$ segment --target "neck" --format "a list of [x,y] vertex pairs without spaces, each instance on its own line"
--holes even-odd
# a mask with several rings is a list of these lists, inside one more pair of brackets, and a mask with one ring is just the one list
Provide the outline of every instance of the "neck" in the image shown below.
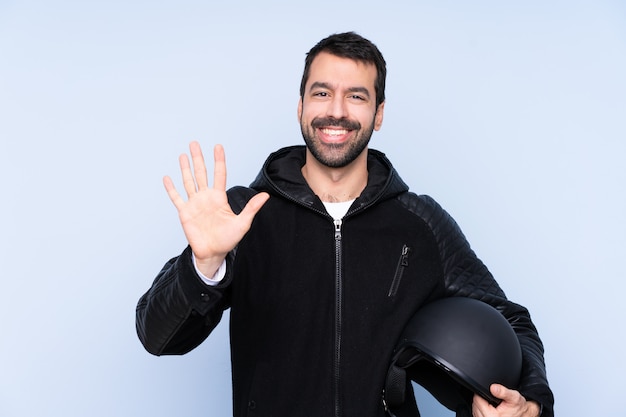
[[302,173],[309,186],[318,197],[324,202],[343,202],[356,199],[367,185],[368,174],[367,167],[367,149],[362,152],[354,161],[345,167],[337,168],[332,168],[324,165],[317,161],[307,148],[305,165],[302,168]]

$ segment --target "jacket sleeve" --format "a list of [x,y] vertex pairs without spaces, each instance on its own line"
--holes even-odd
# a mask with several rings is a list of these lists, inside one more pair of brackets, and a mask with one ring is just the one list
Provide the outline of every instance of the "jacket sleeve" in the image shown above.
[[150,288],[139,300],[136,310],[136,329],[140,340],[147,351],[155,355],[176,354],[187,353],[204,341],[221,319],[224,309],[228,307],[228,288],[231,278],[228,274],[217,287],[206,285],[197,274],[192,261],[191,250],[188,246],[181,255],[168,261],[159,273]]
[[426,221],[432,230],[439,249],[443,271],[445,296],[459,296],[475,298],[490,304],[500,311],[508,320],[518,337],[522,351],[522,374],[518,391],[527,399],[536,401],[541,405],[543,417],[552,417],[554,398],[547,380],[544,357],[544,348],[535,326],[526,308],[507,299],[504,293],[487,268],[475,254],[459,227],[449,214],[443,210],[431,197],[409,194],[405,201],[413,211]]
[[[204,283],[197,274],[193,264],[191,248],[187,247],[180,256],[173,258],[165,264],[148,290],[139,300],[136,309],[136,328],[139,339],[147,351],[155,355],[182,354],[189,352],[203,342],[220,321],[224,310],[230,306],[230,284],[232,280],[232,267],[236,252],[236,248],[226,257],[226,275],[217,286],[210,286]],[[234,212],[238,214],[255,191],[240,186],[228,191],[229,202]]]

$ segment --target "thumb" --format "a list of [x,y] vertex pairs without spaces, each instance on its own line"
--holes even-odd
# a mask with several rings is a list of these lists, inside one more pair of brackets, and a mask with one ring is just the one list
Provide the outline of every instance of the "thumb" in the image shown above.
[[254,217],[262,207],[269,199],[269,194],[264,192],[255,195],[255,196],[250,199],[239,215],[243,219],[248,223],[252,223]]
[[510,401],[515,398],[515,391],[507,389],[506,387],[500,384],[491,384],[490,389],[492,395],[501,400],[505,401]]

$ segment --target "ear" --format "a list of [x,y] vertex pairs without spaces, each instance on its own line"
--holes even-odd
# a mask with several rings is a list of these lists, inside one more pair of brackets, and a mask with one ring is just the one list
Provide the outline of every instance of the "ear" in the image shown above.
[[375,117],[374,128],[374,130],[378,131],[381,128],[383,120],[384,114],[384,108],[385,102],[382,102],[378,107]]
[[297,111],[298,122],[299,124],[302,116],[303,106],[303,100],[301,96],[298,102]]

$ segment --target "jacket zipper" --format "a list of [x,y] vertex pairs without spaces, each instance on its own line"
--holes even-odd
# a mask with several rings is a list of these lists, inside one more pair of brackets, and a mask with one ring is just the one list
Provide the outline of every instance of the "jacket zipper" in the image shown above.
[[391,285],[388,293],[388,297],[394,297],[397,293],[405,268],[409,266],[408,259],[408,255],[411,250],[407,245],[403,245],[401,253]]
[[341,219],[334,220],[335,254],[335,283],[336,287],[335,300],[335,355],[334,359],[335,411],[335,417],[341,417],[340,392],[340,371],[341,349],[341,336],[342,318],[342,295],[343,291],[342,274],[342,235],[341,231],[342,223]]

